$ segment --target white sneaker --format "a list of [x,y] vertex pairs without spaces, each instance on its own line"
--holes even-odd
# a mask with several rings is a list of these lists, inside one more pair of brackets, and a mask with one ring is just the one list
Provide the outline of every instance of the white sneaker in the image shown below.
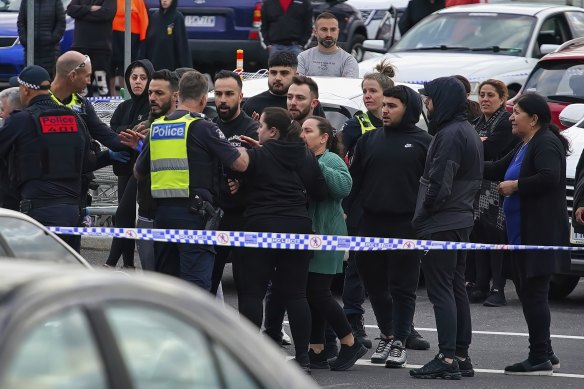
[[282,342],[281,340],[282,345],[290,345],[292,344],[290,336],[285,332],[284,328],[283,327],[281,331],[282,337]]
[[371,357],[371,363],[378,364],[382,364],[386,362],[389,356],[390,351],[390,347],[392,343],[392,339],[378,338],[379,342],[377,347],[375,351]]
[[405,348],[403,346],[401,341],[395,340],[390,347],[389,355],[386,361],[385,366],[387,368],[400,368],[405,366],[407,361],[407,357]]

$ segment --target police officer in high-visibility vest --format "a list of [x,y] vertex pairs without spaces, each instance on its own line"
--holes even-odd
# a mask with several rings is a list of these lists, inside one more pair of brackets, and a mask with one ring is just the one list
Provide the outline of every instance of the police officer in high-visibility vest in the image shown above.
[[[49,94],[50,80],[48,72],[40,66],[33,65],[25,68],[19,76],[11,78],[11,85],[19,85],[20,98],[22,103],[26,108],[10,117],[0,131],[0,158],[4,158],[13,147],[15,157],[11,169],[16,172],[16,183],[21,196],[20,210],[47,226],[76,226],[79,220],[79,208],[81,188],[81,174],[88,165],[89,136],[84,124],[72,111],[54,102]],[[68,244],[71,236],[61,236]]]
[[[182,76],[179,86],[179,105],[175,112],[152,122],[149,135],[135,164],[135,174],[139,181],[149,174],[151,179],[151,193],[157,205],[155,220],[155,228],[170,229],[204,229],[211,212],[208,205],[212,204],[215,193],[216,182],[219,178],[219,162],[236,171],[246,171],[249,161],[247,151],[236,148],[229,143],[215,124],[208,120],[201,114],[207,103],[208,82],[205,76],[196,71],[189,71]],[[211,278],[214,261],[214,252],[212,247],[192,244],[162,243],[157,242],[155,246],[156,270],[169,273],[168,269],[177,268],[176,273],[183,279],[194,283],[208,291],[211,286]]]

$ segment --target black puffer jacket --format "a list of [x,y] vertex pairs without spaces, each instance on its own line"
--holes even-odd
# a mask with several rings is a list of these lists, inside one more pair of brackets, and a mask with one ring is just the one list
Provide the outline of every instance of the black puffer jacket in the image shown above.
[[[35,20],[34,33],[34,52],[35,54],[34,63],[45,68],[52,75],[54,74],[53,69],[59,52],[59,43],[63,36],[65,31],[65,13],[62,0],[35,0],[34,15]],[[17,22],[17,26],[19,38],[26,51],[27,41],[27,0],[21,1]]]
[[483,146],[479,137],[472,125],[467,120],[466,93],[461,82],[453,77],[441,77],[424,84],[424,93],[432,99],[433,111],[430,117],[429,128],[434,130],[436,134],[429,148],[423,175],[420,179],[420,185],[413,225],[419,237],[423,237],[432,233],[470,227],[474,225],[474,199],[480,188],[483,177]]
[[[90,50],[106,52],[112,53],[112,23],[117,10],[117,0],[72,0],[67,9],[67,14],[75,19],[75,28],[72,49],[83,52]],[[91,11],[91,6],[100,6],[100,10]]]

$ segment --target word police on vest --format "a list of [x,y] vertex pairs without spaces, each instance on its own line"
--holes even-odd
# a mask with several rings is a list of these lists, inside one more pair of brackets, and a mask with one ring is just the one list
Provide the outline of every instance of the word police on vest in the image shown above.
[[152,132],[151,139],[155,140],[174,139],[181,139],[185,137],[185,123],[157,123],[152,126]]
[[78,128],[77,123],[74,116],[70,115],[63,115],[59,116],[44,116],[40,117],[41,130],[43,134],[58,133],[71,133],[78,132]]

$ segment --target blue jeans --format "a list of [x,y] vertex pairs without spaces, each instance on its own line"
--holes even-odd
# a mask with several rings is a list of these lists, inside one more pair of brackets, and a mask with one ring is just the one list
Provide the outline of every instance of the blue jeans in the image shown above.
[[301,53],[304,49],[302,46],[298,45],[289,45],[273,44],[270,49],[269,51],[269,55],[271,56],[277,53],[282,52],[288,52],[296,56]]
[[[155,242],[156,270],[168,274],[177,276],[184,280],[195,284],[208,291],[211,289],[211,280],[214,263],[214,249],[210,246],[206,246],[193,244],[164,242]],[[164,205],[157,208],[155,220],[156,228],[163,229],[183,229],[202,230],[205,226],[205,220],[202,216],[191,213],[187,207],[168,206]]]

